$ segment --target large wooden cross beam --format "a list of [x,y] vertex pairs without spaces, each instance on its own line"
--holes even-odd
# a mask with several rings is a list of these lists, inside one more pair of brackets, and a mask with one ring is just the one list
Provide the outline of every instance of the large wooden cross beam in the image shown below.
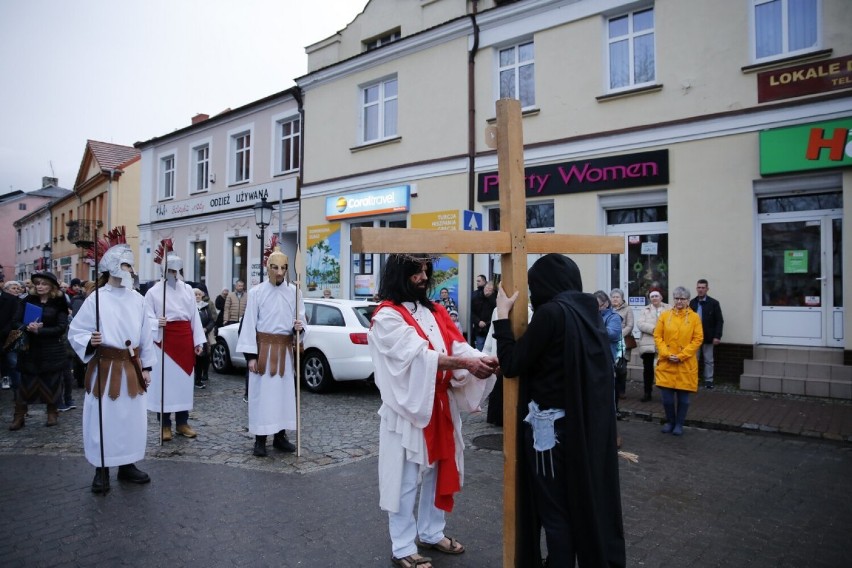
[[[501,254],[502,284],[508,294],[520,291],[515,305],[523,307],[510,313],[514,333],[517,338],[526,330],[528,297],[527,282],[527,255],[551,253],[598,254],[621,254],[624,250],[623,237],[527,233],[522,129],[520,103],[514,99],[502,99],[497,102],[497,141],[501,230],[480,232],[381,228],[353,228],[351,234],[352,252],[367,253],[384,253]],[[504,546],[503,567],[520,567],[516,552],[519,526],[517,502],[518,435],[517,431],[518,385],[516,380],[504,380],[503,428],[504,436]]]

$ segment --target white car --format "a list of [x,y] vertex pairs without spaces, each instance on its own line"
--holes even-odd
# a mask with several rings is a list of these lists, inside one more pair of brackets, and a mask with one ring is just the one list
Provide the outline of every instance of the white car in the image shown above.
[[[307,389],[313,392],[323,392],[331,388],[335,381],[370,380],[373,376],[374,369],[367,342],[367,333],[372,315],[377,305],[368,301],[333,299],[304,299],[309,333],[305,334],[304,353],[301,357],[301,375]],[[247,367],[243,354],[236,351],[239,324],[230,324],[219,329],[216,345],[212,349],[211,363],[216,372],[226,372],[234,367]]]

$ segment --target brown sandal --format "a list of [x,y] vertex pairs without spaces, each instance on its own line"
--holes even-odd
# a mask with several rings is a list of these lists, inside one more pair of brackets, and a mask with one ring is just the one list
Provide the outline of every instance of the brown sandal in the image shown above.
[[463,553],[465,551],[465,547],[455,539],[451,537],[445,536],[449,541],[449,547],[442,544],[443,539],[442,539],[436,543],[429,543],[423,542],[416,538],[416,544],[422,548],[431,549],[447,554],[455,555]]
[[429,557],[420,556],[416,559],[414,555],[409,555],[401,558],[391,557],[391,560],[394,565],[403,568],[415,568],[427,564],[431,564],[431,558]]

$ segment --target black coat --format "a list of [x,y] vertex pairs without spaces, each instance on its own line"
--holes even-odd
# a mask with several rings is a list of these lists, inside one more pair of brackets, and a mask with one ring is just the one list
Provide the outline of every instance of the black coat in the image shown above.
[[[705,296],[705,301],[703,302],[701,316],[704,339],[703,344],[713,343],[713,339],[721,339],[723,330],[724,321],[720,304],[717,300],[709,296]],[[695,313],[699,313],[699,298],[695,297],[690,302],[690,307]]]
[[[496,292],[492,292],[491,296],[487,296],[483,293],[474,296],[472,303],[472,325],[476,336],[486,336],[490,327],[492,315],[496,304]],[[478,325],[479,321],[483,321],[485,325],[481,327]]]
[[[562,255],[545,255],[529,271],[530,298],[535,310],[525,334],[515,341],[509,320],[495,320],[494,325],[500,365],[506,377],[519,377],[517,432],[524,432],[523,418],[527,415],[529,400],[534,399],[544,408],[564,408],[566,430],[574,434],[558,441],[571,466],[565,480],[569,491],[566,507],[575,522],[571,529],[577,554],[589,560],[588,566],[625,566],[626,558],[621,503],[613,389],[612,361],[608,340],[594,295],[583,293],[579,272],[574,263]],[[520,517],[518,540],[520,566],[540,566],[540,524],[534,502],[530,495],[533,484],[525,466],[518,469],[519,488],[526,494],[518,496],[517,505]],[[524,435],[518,435],[518,456],[524,456]]]
[[43,305],[37,295],[29,295],[25,300],[19,304],[17,314],[15,318],[16,327],[21,327],[24,317],[25,303],[41,306],[43,310],[41,320],[43,325],[37,333],[29,333],[29,349],[18,354],[18,369],[23,373],[37,375],[42,373],[58,371],[68,366],[68,354],[66,348],[66,334],[68,327],[68,306],[64,295],[50,299]]
[[17,296],[4,291],[0,292],[0,348],[5,342],[9,333],[13,328],[20,300]]

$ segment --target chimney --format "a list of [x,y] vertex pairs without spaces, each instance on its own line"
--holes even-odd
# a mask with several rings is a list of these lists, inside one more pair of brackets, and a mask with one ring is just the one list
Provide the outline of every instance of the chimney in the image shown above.
[[54,177],[50,177],[44,176],[46,177],[42,177],[42,188],[45,188],[53,186],[54,187],[58,187],[58,178]]
[[201,122],[205,121],[209,119],[209,115],[207,114],[200,113],[191,118],[191,123],[194,125]]

